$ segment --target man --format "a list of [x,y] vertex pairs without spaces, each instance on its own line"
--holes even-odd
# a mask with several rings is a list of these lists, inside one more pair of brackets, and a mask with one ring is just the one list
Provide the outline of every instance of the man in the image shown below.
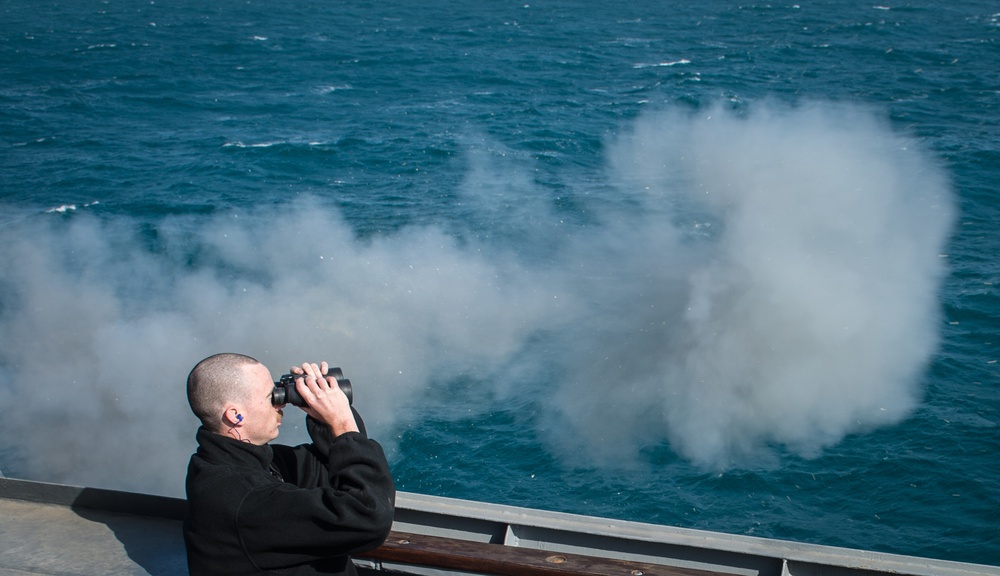
[[357,574],[348,555],[380,546],[388,535],[393,519],[395,489],[383,450],[377,442],[367,438],[363,422],[333,377],[323,377],[329,366],[306,363],[294,368],[296,389],[305,401],[307,430],[313,442],[295,447],[268,444],[278,436],[284,405],[272,406],[273,380],[267,368],[252,357],[236,354],[217,354],[198,363],[188,377],[187,390],[190,406],[202,424],[197,433],[198,449],[189,462],[186,487],[190,510],[183,527],[191,576],[233,574]]

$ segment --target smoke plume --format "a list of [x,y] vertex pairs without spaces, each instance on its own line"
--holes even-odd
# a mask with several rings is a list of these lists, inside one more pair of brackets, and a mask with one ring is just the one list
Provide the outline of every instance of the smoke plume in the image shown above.
[[[739,114],[723,109],[650,113],[608,145],[607,181],[618,196],[605,201],[599,223],[571,227],[518,166],[472,152],[463,191],[471,211],[468,234],[431,223],[361,240],[332,208],[316,200],[143,222],[75,211],[45,215],[0,227],[0,254],[6,270],[0,285],[0,387],[8,399],[0,409],[1,450],[24,477],[179,495],[197,423],[185,404],[184,379],[197,360],[219,351],[238,351],[260,358],[277,377],[293,363],[325,359],[341,366],[355,384],[358,403],[373,434],[387,438],[412,421],[429,385],[474,371],[502,397],[531,394],[543,407],[542,437],[559,454],[608,464],[663,442],[702,467],[725,467],[767,460],[776,445],[809,457],[851,433],[898,422],[920,401],[920,378],[938,342],[938,288],[953,209],[945,171],[913,142],[867,111],[818,103],[796,107],[762,105]],[[281,441],[298,442],[302,432],[288,426]],[[487,221],[491,233],[470,229]]]

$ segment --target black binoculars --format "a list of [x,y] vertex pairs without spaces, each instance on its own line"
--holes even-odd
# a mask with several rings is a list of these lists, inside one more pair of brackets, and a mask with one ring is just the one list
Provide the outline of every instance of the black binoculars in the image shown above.
[[[307,404],[296,389],[295,378],[305,378],[305,375],[285,374],[280,377],[279,381],[274,383],[275,386],[271,398],[272,405],[278,406],[286,403],[301,407]],[[347,396],[349,404],[353,404],[353,395],[352,386],[350,380],[345,378],[342,371],[339,367],[330,367],[325,375],[335,377],[341,391]]]

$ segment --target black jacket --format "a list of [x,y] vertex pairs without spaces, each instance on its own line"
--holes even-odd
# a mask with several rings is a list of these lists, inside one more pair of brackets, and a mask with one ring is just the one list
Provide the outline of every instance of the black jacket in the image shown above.
[[280,445],[255,446],[200,428],[197,433],[198,449],[189,462],[186,484],[189,512],[183,527],[190,575],[255,574],[356,574],[348,555],[380,546],[387,536],[393,520],[395,489],[383,450],[378,443],[366,437],[360,417],[355,413],[362,433],[347,433],[335,438],[328,427],[307,416],[307,430],[314,443],[292,447]]

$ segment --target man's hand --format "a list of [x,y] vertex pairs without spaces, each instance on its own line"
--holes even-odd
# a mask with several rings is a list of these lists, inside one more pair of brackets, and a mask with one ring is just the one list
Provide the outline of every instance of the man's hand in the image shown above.
[[341,390],[334,376],[322,377],[329,369],[328,363],[324,361],[319,365],[312,363],[303,363],[301,367],[293,366],[291,372],[302,378],[296,377],[296,389],[305,401],[307,405],[301,408],[308,414],[317,420],[324,423],[330,427],[335,437],[347,432],[358,432],[359,430],[346,395]]

